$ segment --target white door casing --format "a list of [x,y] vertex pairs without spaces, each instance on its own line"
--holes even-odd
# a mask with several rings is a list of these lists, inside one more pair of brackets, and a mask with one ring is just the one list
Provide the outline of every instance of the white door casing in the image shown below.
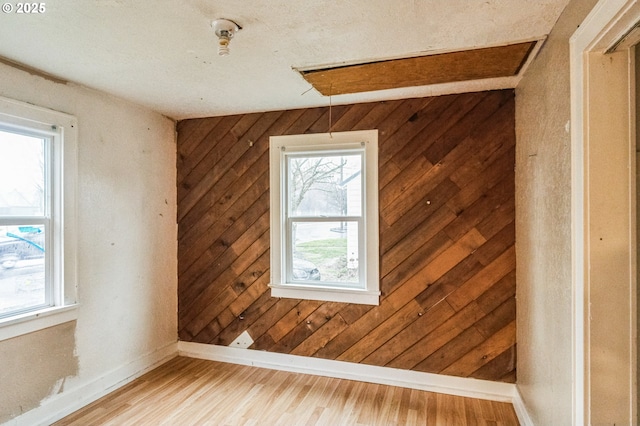
[[635,126],[635,94],[634,47],[623,44],[612,53],[607,53],[640,19],[640,7],[635,0],[600,0],[571,38],[572,196],[573,332],[573,421],[574,425],[593,424],[636,424],[636,319]]

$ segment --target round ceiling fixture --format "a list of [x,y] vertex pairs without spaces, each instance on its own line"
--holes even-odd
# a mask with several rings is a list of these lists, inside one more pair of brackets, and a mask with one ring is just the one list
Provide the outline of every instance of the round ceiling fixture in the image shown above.
[[218,54],[221,56],[225,56],[229,55],[229,46],[230,40],[234,37],[235,33],[241,29],[239,25],[232,21],[227,19],[215,19],[211,25],[216,35],[219,39],[218,50]]

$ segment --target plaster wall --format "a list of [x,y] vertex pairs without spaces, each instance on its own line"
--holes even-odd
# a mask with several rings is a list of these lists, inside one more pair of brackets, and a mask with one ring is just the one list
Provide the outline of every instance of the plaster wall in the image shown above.
[[595,4],[597,0],[573,0],[567,5],[542,49],[516,90],[516,223],[518,339],[518,388],[534,424],[572,424],[571,297],[571,203],[570,94],[569,41],[571,36]]
[[175,128],[173,121],[157,113],[111,96],[75,85],[56,82],[0,64],[0,96],[6,97],[75,115],[78,120],[78,155],[77,210],[78,260],[77,265],[79,309],[76,321],[0,342],[0,424],[38,406],[49,397],[98,382],[107,373],[137,362],[177,341],[177,298]]

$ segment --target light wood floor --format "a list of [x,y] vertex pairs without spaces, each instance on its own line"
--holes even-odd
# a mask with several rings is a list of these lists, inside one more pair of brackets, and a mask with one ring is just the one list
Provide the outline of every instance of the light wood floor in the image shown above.
[[487,401],[382,385],[271,370],[182,357],[177,357],[120,389],[59,421],[56,425],[308,425],[518,425],[512,404]]

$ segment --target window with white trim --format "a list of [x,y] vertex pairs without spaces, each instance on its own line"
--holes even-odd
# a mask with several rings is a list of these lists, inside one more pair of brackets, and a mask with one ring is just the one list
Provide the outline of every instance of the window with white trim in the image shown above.
[[270,137],[271,244],[271,296],[280,297],[379,305],[379,288],[377,130],[319,134],[275,136]]
[[76,161],[76,120],[72,116],[0,97],[0,340],[40,329],[76,318],[74,314],[62,314],[76,304],[75,273],[75,245],[72,237],[74,208]]

